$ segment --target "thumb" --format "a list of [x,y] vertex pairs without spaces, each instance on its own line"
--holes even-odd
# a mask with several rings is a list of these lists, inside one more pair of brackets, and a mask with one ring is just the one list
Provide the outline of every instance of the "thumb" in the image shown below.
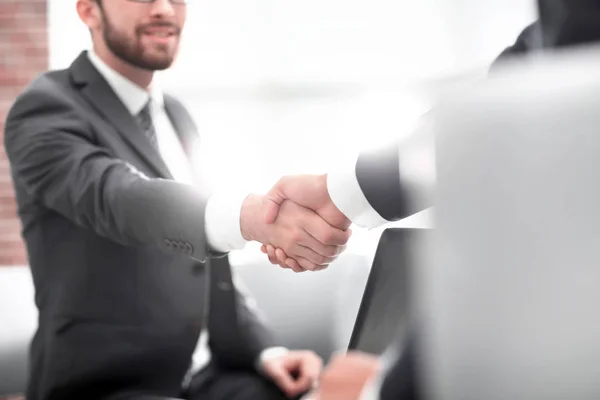
[[274,223],[277,217],[281,204],[288,198],[284,190],[284,186],[285,182],[283,177],[275,185],[265,196],[264,211],[265,224],[270,224]]

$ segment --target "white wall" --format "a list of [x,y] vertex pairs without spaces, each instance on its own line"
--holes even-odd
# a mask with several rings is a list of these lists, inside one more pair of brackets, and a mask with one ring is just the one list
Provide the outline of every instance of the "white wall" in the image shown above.
[[[181,86],[185,77],[194,76],[194,85],[199,87],[232,86],[278,81],[339,82],[402,82],[419,77],[431,76],[452,65],[468,67],[491,60],[500,50],[511,42],[522,27],[535,18],[535,0],[369,0],[307,0],[300,2],[261,0],[250,2],[238,0],[202,1],[190,0],[189,17],[180,61],[166,77],[170,85]],[[50,66],[65,67],[80,49],[89,45],[89,36],[75,13],[75,0],[48,0],[50,31]]]
[[492,61],[502,49],[513,43],[520,31],[537,17],[537,0],[434,0],[443,16],[451,45],[457,62],[455,66],[459,69],[479,65],[485,65]]

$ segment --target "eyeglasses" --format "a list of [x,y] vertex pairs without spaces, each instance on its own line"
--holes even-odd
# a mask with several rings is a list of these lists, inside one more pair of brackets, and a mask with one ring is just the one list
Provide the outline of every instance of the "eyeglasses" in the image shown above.
[[[191,0],[168,0],[171,2],[169,3],[180,5],[185,5]],[[141,3],[153,3],[157,0],[128,0],[126,1]]]

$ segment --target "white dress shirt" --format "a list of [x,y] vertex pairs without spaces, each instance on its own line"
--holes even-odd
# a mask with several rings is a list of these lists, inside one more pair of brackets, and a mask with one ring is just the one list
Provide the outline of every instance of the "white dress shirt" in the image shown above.
[[[417,202],[433,197],[432,191],[435,186],[436,177],[434,133],[434,126],[427,113],[422,118],[414,133],[403,140],[398,146],[398,164],[399,178],[398,185],[402,182],[403,187],[407,194],[413,193],[417,196],[410,201]],[[355,224],[364,228],[375,228],[390,222],[381,216],[369,203],[360,187],[356,174],[358,154],[337,164],[335,168],[328,173],[327,180],[327,189],[333,202],[342,213]],[[417,205],[413,211],[421,211]]]
[[332,201],[339,210],[353,223],[363,228],[374,228],[389,222],[378,214],[376,210],[370,205],[359,185],[355,172],[357,163],[358,155],[354,155],[343,160],[337,164],[335,168],[328,172],[327,179],[327,189]]
[[[149,90],[145,90],[112,69],[98,57],[94,50],[89,50],[88,55],[91,62],[105,79],[133,117],[136,116],[150,99],[151,103],[151,115],[157,138],[157,142],[160,153],[171,173],[176,180],[184,183],[193,184],[193,172],[185,161],[187,157],[181,143],[164,107],[163,94],[154,82]],[[243,248],[247,242],[242,236],[240,226],[240,215],[242,204],[247,194],[231,193],[220,193],[212,196],[208,199],[205,211],[205,227],[208,243],[212,249],[224,253]],[[188,382],[192,375],[206,366],[211,358],[208,342],[208,331],[202,330],[198,342],[192,357],[188,373],[184,380],[184,387]],[[276,347],[263,350],[257,362],[258,369],[264,360],[284,354],[288,350],[281,347]],[[239,291],[242,284],[232,270],[234,282]],[[251,301],[247,295],[245,301]],[[247,304],[252,308],[253,304]]]

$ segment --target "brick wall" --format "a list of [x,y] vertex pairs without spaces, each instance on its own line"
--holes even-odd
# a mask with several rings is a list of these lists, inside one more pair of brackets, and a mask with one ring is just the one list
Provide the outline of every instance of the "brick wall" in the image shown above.
[[7,112],[14,99],[29,82],[38,74],[46,70],[48,65],[47,0],[0,0],[0,266],[26,265],[26,256],[20,235],[20,225],[16,215],[16,207],[13,190],[10,179],[8,161],[3,147],[4,139],[4,124]]

